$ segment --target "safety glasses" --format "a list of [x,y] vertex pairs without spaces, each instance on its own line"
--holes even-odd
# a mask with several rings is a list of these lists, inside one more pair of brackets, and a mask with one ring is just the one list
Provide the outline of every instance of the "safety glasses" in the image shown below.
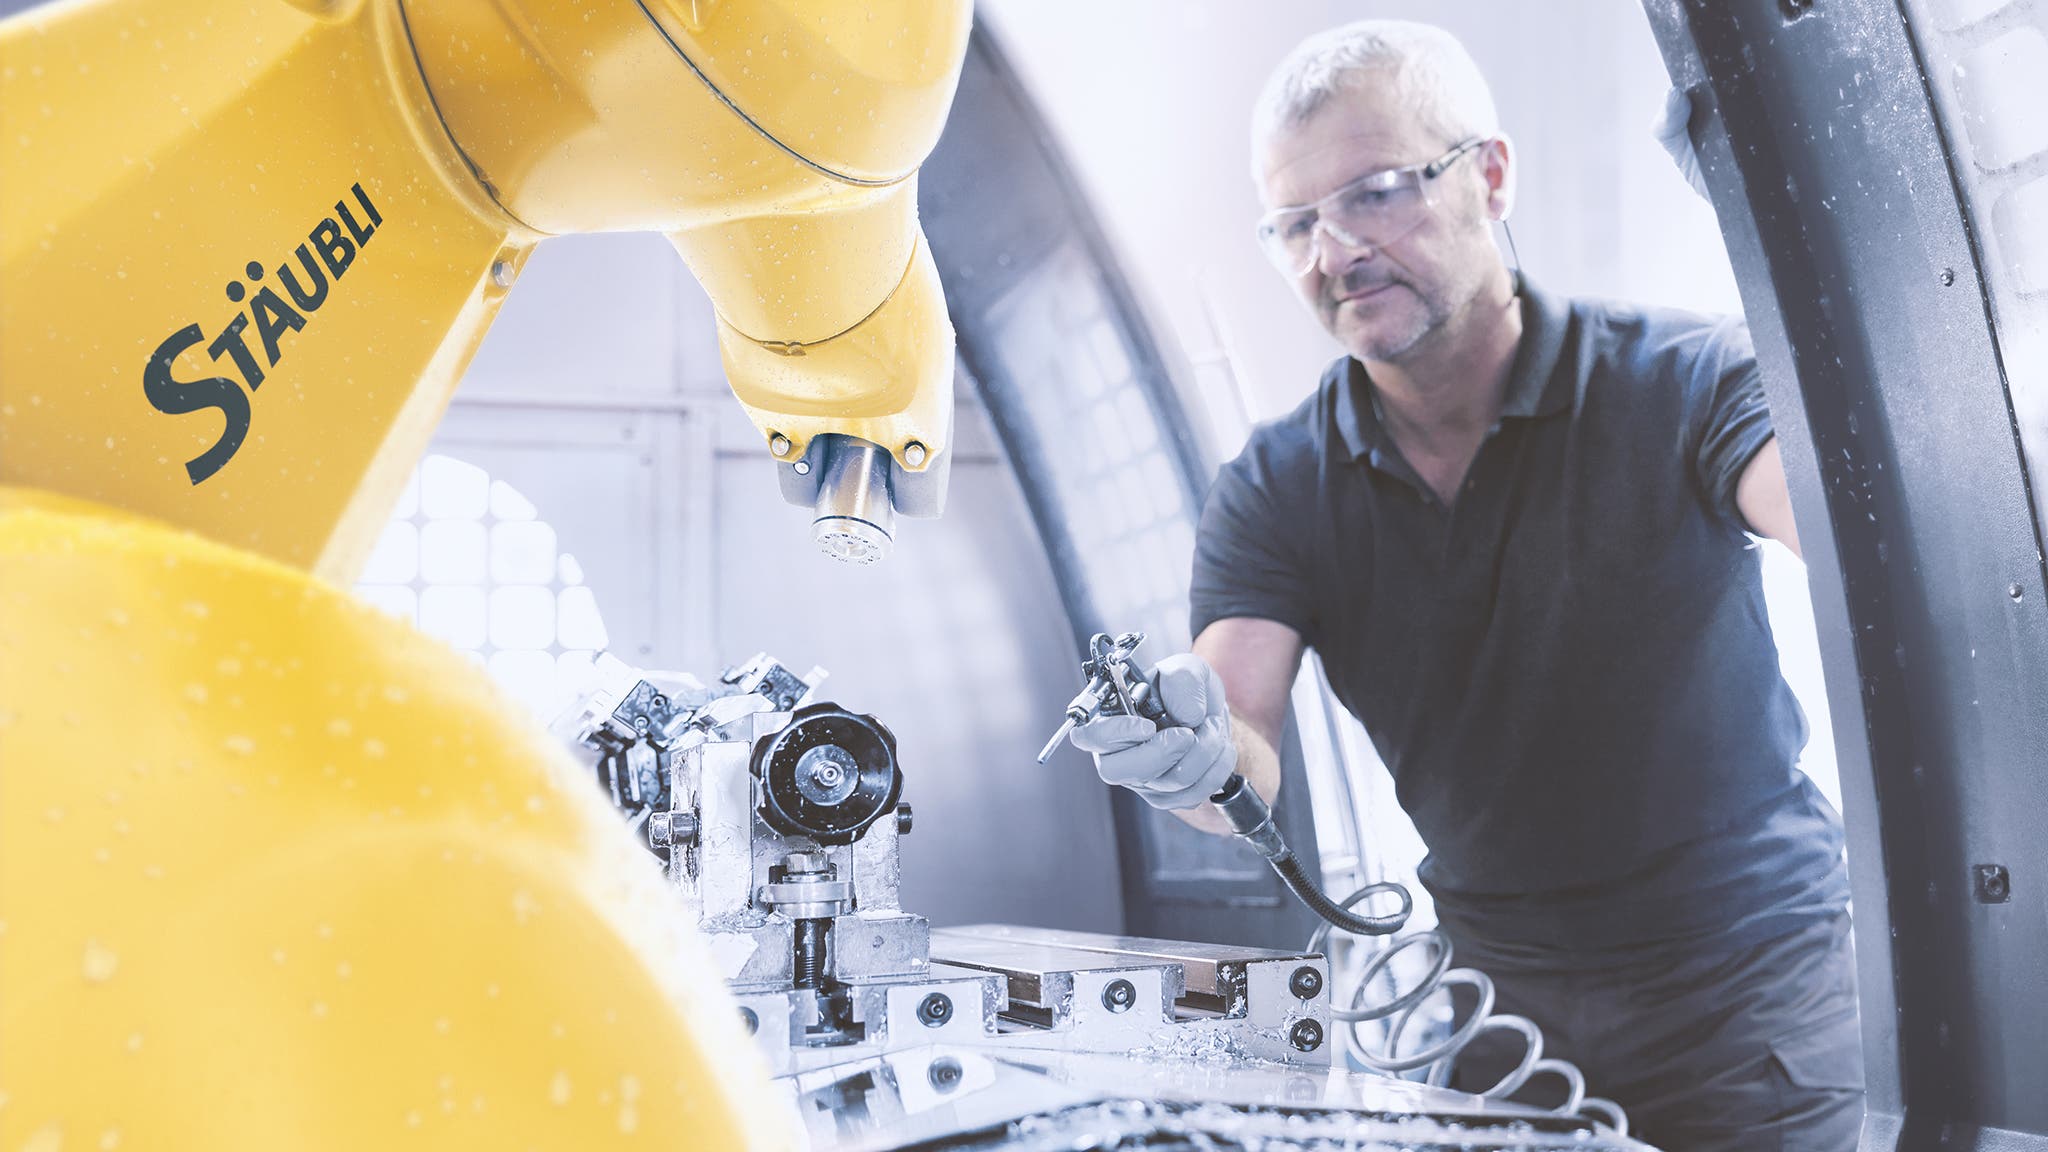
[[1376,172],[1360,177],[1311,204],[1276,208],[1262,217],[1255,228],[1259,242],[1273,264],[1284,274],[1296,278],[1308,273],[1319,257],[1318,233],[1326,233],[1348,249],[1382,248],[1417,228],[1435,203],[1430,184],[1466,153],[1488,142],[1488,138],[1476,137],[1463,141],[1435,160]]

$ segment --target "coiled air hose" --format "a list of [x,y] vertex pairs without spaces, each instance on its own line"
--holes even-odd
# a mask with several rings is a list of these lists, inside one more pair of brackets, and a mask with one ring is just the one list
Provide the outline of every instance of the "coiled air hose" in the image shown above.
[[[1442,931],[1430,930],[1399,936],[1370,960],[1347,997],[1332,996],[1332,1016],[1348,1024],[1347,1049],[1365,1066],[1391,1078],[1423,1068],[1428,1085],[1448,1087],[1458,1057],[1480,1034],[1511,1031],[1525,1039],[1524,1055],[1516,1067],[1478,1095],[1503,1101],[1539,1074],[1555,1074],[1566,1083],[1568,1097],[1551,1112],[1605,1122],[1618,1136],[1628,1134],[1626,1112],[1611,1100],[1586,1096],[1583,1072],[1567,1061],[1544,1057],[1541,1028],[1523,1016],[1492,1013],[1496,991],[1488,976],[1471,968],[1451,968],[1452,942]],[[1402,929],[1412,912],[1412,897],[1404,886],[1390,882],[1368,884],[1336,903],[1311,878],[1280,836],[1267,803],[1235,773],[1209,800],[1221,810],[1237,836],[1261,854],[1293,893],[1324,922],[1311,936],[1307,950],[1321,953],[1333,928],[1357,936],[1388,936]],[[1400,1041],[1418,1010],[1437,992],[1461,986],[1470,988],[1478,999],[1471,1013],[1448,1037],[1420,1051],[1397,1056]],[[1391,964],[1398,956],[1421,947],[1431,951],[1426,974],[1414,987],[1375,1004],[1367,1001],[1370,990],[1380,979],[1394,986]],[[1398,896],[1398,910],[1382,915],[1362,915],[1352,910],[1360,903],[1386,893]],[[1361,1026],[1391,1018],[1381,1048],[1374,1049],[1361,1033]]]

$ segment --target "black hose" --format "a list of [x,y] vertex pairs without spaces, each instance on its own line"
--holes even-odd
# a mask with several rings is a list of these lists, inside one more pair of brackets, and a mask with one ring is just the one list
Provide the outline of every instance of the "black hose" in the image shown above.
[[1412,913],[1412,897],[1403,886],[1393,883],[1375,884],[1356,894],[1349,903],[1385,892],[1399,896],[1399,911],[1381,916],[1361,916],[1332,901],[1310,877],[1281,837],[1269,806],[1241,775],[1233,773],[1209,798],[1238,837],[1267,860],[1285,884],[1311,911],[1333,926],[1357,935],[1385,935],[1400,930]]
[[1379,894],[1390,893],[1399,897],[1399,910],[1383,915],[1359,915],[1334,902],[1308,876],[1299,859],[1290,852],[1270,860],[1275,871],[1291,891],[1312,911],[1326,922],[1344,931],[1359,935],[1386,935],[1400,930],[1410,917],[1413,905],[1412,897],[1405,887],[1397,883],[1377,883],[1359,891],[1347,904]]

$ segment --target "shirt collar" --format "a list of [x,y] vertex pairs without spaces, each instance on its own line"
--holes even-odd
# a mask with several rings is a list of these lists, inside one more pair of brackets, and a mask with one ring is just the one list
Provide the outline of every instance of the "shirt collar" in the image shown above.
[[[1518,297],[1524,326],[1511,367],[1501,418],[1532,418],[1554,415],[1570,406],[1575,388],[1571,379],[1561,379],[1558,370],[1570,317],[1566,304],[1535,287],[1527,278],[1518,275]],[[1389,446],[1379,415],[1379,403],[1363,363],[1349,356],[1333,364],[1324,381],[1334,392],[1336,426],[1353,459],[1361,459]]]

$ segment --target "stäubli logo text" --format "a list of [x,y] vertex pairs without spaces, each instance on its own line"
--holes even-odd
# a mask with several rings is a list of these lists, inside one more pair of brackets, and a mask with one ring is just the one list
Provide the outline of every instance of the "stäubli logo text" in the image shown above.
[[[276,368],[285,354],[284,339],[305,327],[380,227],[383,218],[359,182],[350,189],[363,217],[360,222],[345,198],[334,205],[335,215],[321,219],[295,251],[297,269],[289,257],[268,272],[260,261],[249,261],[243,272],[250,285],[231,280],[224,291],[229,302],[249,302],[209,341],[201,326],[194,322],[168,336],[157,348],[144,369],[143,395],[157,411],[176,416],[217,408],[226,419],[225,430],[214,445],[184,466],[194,486],[213,476],[236,454],[247,436],[252,420],[250,397],[266,379],[266,368]],[[189,348],[203,342],[212,361],[232,363],[241,380],[223,376],[180,381],[172,376],[172,363]]]

